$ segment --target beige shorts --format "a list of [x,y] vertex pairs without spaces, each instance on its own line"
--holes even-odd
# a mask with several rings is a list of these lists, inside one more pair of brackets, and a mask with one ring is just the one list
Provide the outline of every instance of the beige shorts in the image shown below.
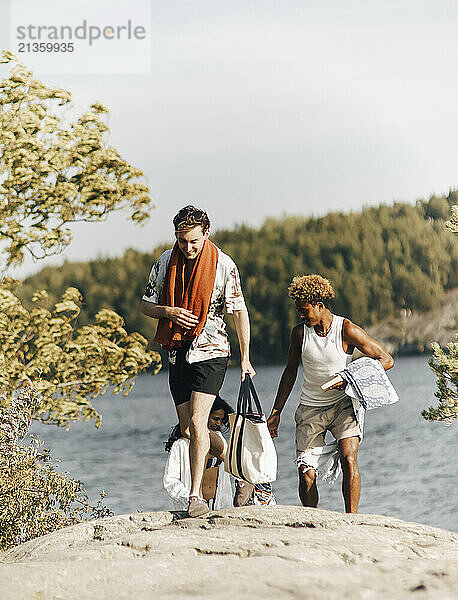
[[350,398],[346,397],[333,405],[326,407],[313,407],[299,404],[295,414],[296,430],[296,452],[297,456],[308,449],[325,445],[325,434],[328,429],[337,441],[349,437],[360,436],[360,430],[354,412],[352,403]]

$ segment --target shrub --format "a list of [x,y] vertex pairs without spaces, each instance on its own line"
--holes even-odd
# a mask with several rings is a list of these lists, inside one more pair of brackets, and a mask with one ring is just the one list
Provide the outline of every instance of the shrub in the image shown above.
[[104,496],[103,491],[97,505],[92,506],[81,482],[72,478],[65,472],[57,471],[57,461],[36,437],[28,433],[34,414],[40,407],[42,399],[36,387],[26,381],[13,396],[9,403],[3,398],[4,405],[0,407],[0,550],[5,550],[13,546],[64,527],[80,522],[84,519],[104,517],[112,513],[100,503]]

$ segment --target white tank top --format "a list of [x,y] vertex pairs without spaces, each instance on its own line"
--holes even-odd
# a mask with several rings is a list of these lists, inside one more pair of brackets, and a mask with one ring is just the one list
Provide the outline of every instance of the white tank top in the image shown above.
[[344,351],[342,343],[342,332],[344,317],[333,315],[331,327],[326,336],[322,337],[317,335],[314,327],[303,326],[302,361],[304,376],[300,399],[301,404],[309,406],[331,406],[346,396],[345,392],[341,390],[335,390],[323,391],[320,386],[332,378],[336,373],[343,370],[351,360],[351,356]]

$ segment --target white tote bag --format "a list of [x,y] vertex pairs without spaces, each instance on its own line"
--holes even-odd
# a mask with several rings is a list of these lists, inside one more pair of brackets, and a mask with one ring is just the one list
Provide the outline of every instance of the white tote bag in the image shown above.
[[[225,470],[237,478],[254,484],[271,482],[276,480],[277,468],[277,457],[275,447],[267,425],[266,419],[250,376],[246,375],[245,379],[241,384],[237,406],[237,412],[229,415],[229,421],[231,432],[225,459]],[[255,411],[252,406],[252,399],[254,400]]]

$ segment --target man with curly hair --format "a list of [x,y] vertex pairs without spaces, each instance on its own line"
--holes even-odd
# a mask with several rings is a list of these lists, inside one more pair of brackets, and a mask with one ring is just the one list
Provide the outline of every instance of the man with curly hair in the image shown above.
[[335,315],[329,310],[329,302],[335,295],[331,283],[319,275],[313,274],[293,278],[288,294],[294,301],[301,322],[292,329],[288,361],[281,377],[272,412],[268,420],[268,426],[272,436],[277,438],[281,413],[295,383],[298,367],[301,362],[303,367],[303,382],[299,405],[295,413],[296,429],[296,450],[299,475],[299,495],[303,506],[316,507],[318,503],[318,491],[316,483],[316,470],[300,459],[311,448],[324,447],[326,430],[330,431],[337,441],[343,477],[342,489],[346,512],[356,513],[358,509],[361,485],[357,459],[357,455],[361,434],[351,400],[345,393],[345,382],[339,382],[325,391],[320,387],[333,378],[336,373],[343,371],[351,360],[356,348],[362,355],[378,360],[386,371],[394,365],[393,358],[379,343],[368,335],[363,329],[346,318]]
[[173,219],[176,241],[174,247],[164,252],[153,266],[142,301],[142,312],[149,317],[159,319],[155,340],[169,351],[169,386],[176,408],[182,433],[190,437],[191,488],[189,498],[189,514],[195,517],[209,511],[207,503],[199,494],[204,468],[205,459],[211,444],[217,444],[217,439],[211,440],[207,425],[210,410],[223,382],[230,353],[230,348],[223,315],[224,308],[233,315],[241,353],[241,378],[256,374],[249,357],[250,322],[241,287],[238,269],[233,261],[209,240],[210,222],[206,212],[189,204],[180,210]]

